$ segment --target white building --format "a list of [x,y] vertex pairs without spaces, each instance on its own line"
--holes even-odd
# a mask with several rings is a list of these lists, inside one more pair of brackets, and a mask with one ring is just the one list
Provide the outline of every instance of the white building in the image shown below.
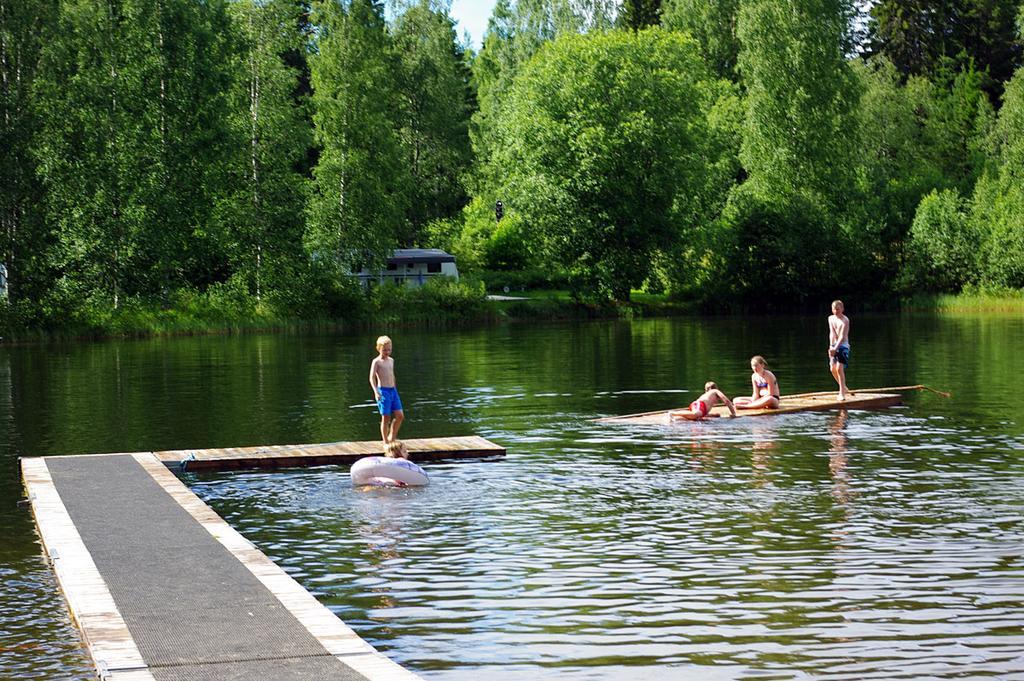
[[369,286],[372,282],[378,284],[392,282],[411,287],[420,287],[430,278],[440,276],[449,276],[458,281],[459,277],[455,256],[438,249],[398,249],[388,258],[385,270],[372,271],[364,267],[353,273],[360,281],[363,286]]

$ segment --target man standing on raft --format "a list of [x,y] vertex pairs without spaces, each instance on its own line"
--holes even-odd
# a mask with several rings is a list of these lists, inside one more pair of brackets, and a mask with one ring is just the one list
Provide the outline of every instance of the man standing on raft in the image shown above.
[[850,349],[849,341],[850,321],[844,313],[844,303],[840,300],[836,300],[831,304],[832,314],[828,319],[829,331],[829,351],[828,349],[830,371],[839,385],[838,401],[845,401],[849,393],[846,383],[845,370],[848,365]]

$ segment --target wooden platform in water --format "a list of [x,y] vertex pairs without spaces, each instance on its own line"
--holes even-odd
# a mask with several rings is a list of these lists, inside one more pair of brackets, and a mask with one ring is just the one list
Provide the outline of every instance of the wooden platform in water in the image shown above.
[[[363,457],[382,455],[382,443],[378,441],[362,441],[296,445],[281,445],[235,448],[179,450],[153,452],[165,465],[191,471],[196,470],[288,467],[336,464],[351,464]],[[403,439],[409,451],[410,459],[417,462],[459,458],[504,457],[507,452],[505,448],[479,436],[464,436],[447,438]]]
[[[856,392],[843,401],[838,401],[836,391],[781,396],[779,409],[737,409],[737,418],[755,416],[775,415],[799,412],[838,409],[856,410],[885,408],[902,404],[901,394]],[[642,424],[665,424],[671,422],[687,422],[681,419],[670,419],[669,411],[688,410],[688,406],[681,406],[673,409],[599,418],[593,421],[605,423]],[[720,417],[729,418],[729,409],[723,405],[718,405],[710,411]],[[718,420],[710,417],[711,422]]]

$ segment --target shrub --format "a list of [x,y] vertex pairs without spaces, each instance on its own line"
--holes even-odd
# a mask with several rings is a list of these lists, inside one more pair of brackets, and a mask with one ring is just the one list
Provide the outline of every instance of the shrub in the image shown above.
[[968,215],[966,203],[955,190],[948,189],[940,192],[932,191],[921,200],[911,227],[903,278],[904,285],[921,290],[950,292],[957,291],[978,279],[978,255],[981,249],[981,235]]

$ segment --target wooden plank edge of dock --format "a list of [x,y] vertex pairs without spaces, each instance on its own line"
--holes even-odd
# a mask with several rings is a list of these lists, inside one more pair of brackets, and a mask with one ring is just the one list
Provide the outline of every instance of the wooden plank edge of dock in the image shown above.
[[58,493],[44,458],[21,458],[22,478],[45,556],[52,568],[72,621],[76,626],[99,677],[113,681],[150,681],[154,680],[106,584]]
[[[217,448],[159,451],[151,453],[167,467],[190,471],[231,470],[351,464],[367,456],[382,455],[384,451],[378,451],[379,443],[375,441],[352,441],[331,443],[234,448]],[[412,461],[433,461],[470,458],[493,459],[505,457],[508,450],[479,436],[467,436],[455,438],[429,438],[405,440]],[[442,440],[455,441],[450,449],[431,449],[429,443]]]
[[175,501],[250,571],[321,644],[331,655],[372,681],[414,681],[422,678],[402,667],[378,651],[349,627],[294,579],[233,528],[177,478],[154,454],[138,454],[133,457]]

